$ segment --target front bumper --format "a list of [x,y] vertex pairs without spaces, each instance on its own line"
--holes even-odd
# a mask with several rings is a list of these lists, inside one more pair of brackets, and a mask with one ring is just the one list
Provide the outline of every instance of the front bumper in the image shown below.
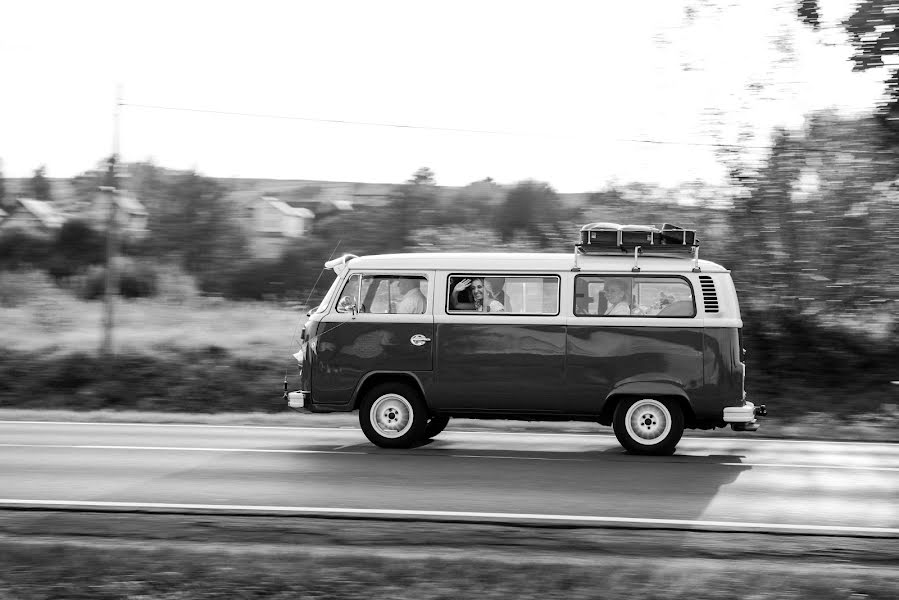
[[307,391],[295,391],[287,393],[288,407],[297,410],[308,406],[309,402],[311,399],[311,393]]
[[746,401],[742,406],[736,407],[727,407],[723,409],[723,422],[731,424],[732,430],[739,431],[755,431],[761,426],[756,417],[767,416],[767,410],[765,405],[756,406],[751,402]]

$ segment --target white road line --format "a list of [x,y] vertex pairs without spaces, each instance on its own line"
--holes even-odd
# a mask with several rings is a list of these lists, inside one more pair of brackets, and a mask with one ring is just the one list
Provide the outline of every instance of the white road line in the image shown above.
[[[330,450],[271,449],[261,448],[235,448],[156,446],[93,445],[33,444],[0,443],[0,448],[40,448],[65,449],[110,450],[164,451],[241,453],[317,454],[378,455],[378,452],[347,451],[342,449],[359,444],[349,444]],[[754,463],[732,462],[714,462],[709,461],[700,463],[706,465],[745,467],[816,469],[827,469],[899,472],[899,467],[891,467],[786,463]],[[529,456],[495,455],[491,454],[473,455],[428,453],[407,453],[411,457],[436,457],[445,456],[456,458],[520,460],[572,462],[590,462],[591,458],[569,458]],[[689,465],[698,463],[682,460],[665,463]],[[689,455],[680,455],[679,458],[689,458]]]
[[794,531],[892,535],[899,535],[899,528],[754,522],[645,518],[629,517],[611,517],[584,515],[447,511],[294,506],[165,503],[19,499],[0,499],[0,505],[34,507],[105,508],[132,509],[236,511],[245,511],[364,516],[453,518],[460,519],[481,519],[546,522],[551,521],[680,527],[747,529],[770,531]]

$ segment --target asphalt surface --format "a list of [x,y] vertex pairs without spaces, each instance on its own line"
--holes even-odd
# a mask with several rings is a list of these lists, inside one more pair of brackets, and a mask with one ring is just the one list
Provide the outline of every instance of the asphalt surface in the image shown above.
[[627,456],[612,435],[469,432],[449,428],[429,444],[409,450],[383,450],[370,445],[358,429],[173,425],[46,423],[0,421],[0,507],[138,511],[338,515],[347,517],[453,520],[470,522],[563,523],[660,529],[805,533],[856,536],[899,537],[899,444],[770,440],[745,435],[729,438],[684,438],[672,457]]

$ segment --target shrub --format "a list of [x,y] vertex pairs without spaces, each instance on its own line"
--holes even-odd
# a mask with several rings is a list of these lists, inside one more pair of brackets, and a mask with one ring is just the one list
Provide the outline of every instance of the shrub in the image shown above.
[[6,408],[97,410],[101,409],[212,413],[224,411],[252,411],[279,412],[284,410],[281,400],[280,380],[283,375],[281,365],[259,360],[237,359],[219,347],[190,351],[172,351],[162,357],[127,352],[106,358],[86,353],[78,353],[61,356],[0,350],[0,405]]
[[156,267],[156,295],[159,299],[168,302],[183,303],[199,297],[199,292],[196,280],[193,276],[187,273],[179,266],[175,264],[165,264]]
[[[262,300],[275,298],[296,300],[302,296],[305,301],[306,292],[318,281],[316,291],[322,296],[334,277],[321,277],[324,262],[333,256],[334,248],[320,240],[306,239],[285,250],[278,259],[247,263],[228,274],[224,283],[217,281],[218,287],[214,290],[230,299],[241,300]],[[213,286],[207,282],[203,284],[204,290],[212,290]]]
[[[120,258],[117,262],[118,293],[125,298],[138,298],[155,296],[157,288],[157,274],[151,266]],[[86,300],[96,300],[104,297],[106,281],[106,267],[95,267],[89,268],[78,289],[79,297]]]
[[[284,272],[280,264],[276,261],[255,261],[237,269],[228,276],[224,289],[224,293],[227,298],[239,300],[261,300],[273,296],[280,296],[285,292]],[[204,285],[204,288],[209,288],[209,285]]]
[[57,280],[68,278],[84,271],[88,266],[104,264],[106,252],[106,239],[104,234],[95,230],[86,223],[78,220],[70,220],[65,223],[60,230],[55,240],[52,253],[48,258],[45,267],[50,275]]
[[44,236],[37,236],[18,229],[12,229],[0,233],[0,270],[16,270],[34,268],[44,268],[52,252],[53,246],[52,240]]

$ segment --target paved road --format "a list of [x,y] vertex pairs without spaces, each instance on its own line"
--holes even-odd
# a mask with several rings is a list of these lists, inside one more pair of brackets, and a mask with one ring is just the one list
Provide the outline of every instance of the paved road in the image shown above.
[[356,429],[237,427],[174,425],[73,424],[0,421],[0,506],[68,506],[111,509],[149,509],[292,513],[323,513],[484,521],[561,521],[621,526],[790,531],[899,537],[899,444],[763,440],[748,434],[731,438],[684,438],[673,457],[639,457],[624,454],[614,437],[607,434],[548,434],[457,431],[451,426],[429,445],[405,451],[377,449]]

